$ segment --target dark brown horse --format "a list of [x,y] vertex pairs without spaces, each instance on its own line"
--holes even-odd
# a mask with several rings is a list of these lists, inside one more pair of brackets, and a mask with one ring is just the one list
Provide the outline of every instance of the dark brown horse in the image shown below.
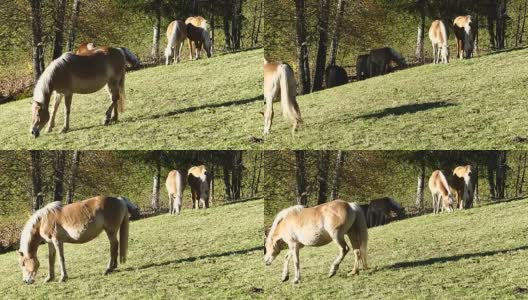
[[391,62],[397,63],[399,70],[407,67],[405,59],[396,51],[392,48],[386,47],[378,49],[374,49],[370,51],[367,64],[368,63],[369,77],[371,77],[388,74]]
[[367,214],[367,220],[369,227],[384,225],[390,217],[391,213],[395,213],[399,219],[403,218],[405,214],[404,208],[397,202],[393,199],[389,197],[382,197],[384,198],[375,199],[370,202]]
[[357,80],[363,80],[368,78],[369,71],[368,68],[368,59],[369,55],[367,54],[362,54],[357,57],[356,64],[356,72]]
[[464,16],[459,16],[455,19],[453,24],[457,47],[457,56],[461,59],[465,58],[468,59],[472,57],[473,53],[475,32],[474,25],[472,21],[472,17],[469,15]]
[[326,88],[330,88],[342,85],[348,83],[348,75],[345,69],[339,66],[335,65],[331,65],[326,68],[325,73],[325,80]]

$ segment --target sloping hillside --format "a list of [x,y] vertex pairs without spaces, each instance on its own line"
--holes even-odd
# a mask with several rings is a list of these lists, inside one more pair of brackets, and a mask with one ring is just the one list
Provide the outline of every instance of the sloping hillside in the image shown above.
[[65,248],[66,264],[70,281],[63,283],[54,282],[44,285],[43,281],[47,274],[47,246],[41,246],[39,253],[41,265],[36,283],[28,286],[23,284],[15,253],[0,254],[0,272],[3,276],[0,282],[0,293],[4,299],[39,298],[57,298],[76,299],[89,297],[93,299],[112,298],[141,299],[191,299],[247,298],[259,295],[259,288],[262,288],[262,271],[261,256],[262,250],[263,200],[221,206],[207,210],[184,210],[180,216],[164,215],[130,223],[129,253],[127,263],[119,266],[118,271],[108,276],[102,275],[109,257],[109,243],[104,233],[94,241],[81,245],[66,244]]
[[52,134],[43,133],[38,139],[33,139],[29,133],[30,123],[30,99],[5,104],[0,107],[0,148],[9,149],[155,149],[225,149],[227,145],[245,145],[245,149],[251,145],[248,141],[249,136],[260,134],[262,123],[262,64],[263,50],[252,50],[193,61],[184,58],[181,64],[166,66],[160,66],[129,73],[126,78],[126,90],[127,100],[124,113],[120,117],[120,123],[110,126],[103,126],[106,110],[111,103],[107,93],[104,89],[92,95],[74,95],[70,123],[70,132],[63,134],[59,133],[63,123],[63,104],[56,120],[57,127]]
[[[318,248],[305,248],[300,251],[301,273],[301,283],[295,286],[291,281],[284,283],[280,282],[283,252],[271,266],[266,268],[264,274],[265,295],[270,298],[284,298],[373,299],[459,299],[463,298],[480,299],[505,299],[525,295],[528,291],[528,216],[525,212],[528,208],[528,200],[488,205],[480,208],[439,215],[428,215],[405,220],[370,229],[368,251],[370,270],[360,272],[359,276],[345,276],[352,270],[353,258],[351,254],[347,255],[335,277],[327,278],[328,269],[338,253],[338,248],[333,244]],[[293,278],[292,268],[289,278]]]

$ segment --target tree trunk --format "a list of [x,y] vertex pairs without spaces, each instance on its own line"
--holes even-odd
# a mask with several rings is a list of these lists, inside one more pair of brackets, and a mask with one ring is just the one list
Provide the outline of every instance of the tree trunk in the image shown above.
[[308,201],[307,188],[307,183],[305,163],[305,151],[295,151],[295,168],[296,184],[297,200],[297,204],[300,205],[307,206]]
[[159,153],[157,153],[156,162],[156,166],[155,173],[153,177],[153,189],[151,201],[151,207],[155,210],[159,209],[160,207],[159,203],[160,195],[160,190],[161,168],[161,158]]
[[522,165],[521,165],[523,153],[519,153],[518,158],[517,168],[515,184],[514,189],[514,193],[515,197],[518,197],[519,195],[519,187],[521,175],[521,171]]
[[506,151],[498,151],[497,163],[496,170],[496,195],[498,199],[505,199],[506,197],[506,189],[505,191],[506,183],[507,170],[506,157]]
[[78,172],[80,160],[80,152],[76,149],[73,153],[71,167],[71,171],[68,185],[67,200],[67,204],[73,203],[73,200],[75,191],[77,174]]
[[77,22],[80,12],[80,6],[81,0],[74,0],[71,19],[70,29],[70,33],[67,47],[68,51],[72,52],[74,48],[76,36],[77,28]]
[[475,185],[474,198],[474,202],[475,204],[479,204],[480,203],[479,190],[479,177],[480,173],[479,166],[477,163],[475,173]]
[[338,199],[339,194],[339,190],[341,175],[344,162],[345,156],[343,151],[337,151],[335,170],[333,181],[333,185],[332,189],[331,198],[333,200]]
[[225,40],[225,49],[229,50],[232,49],[231,44],[230,24],[232,9],[232,0],[226,0],[224,4],[223,28],[224,32]]
[[160,40],[161,22],[161,0],[155,0],[155,23],[153,29],[153,44],[151,52],[151,56],[155,59],[158,60],[159,56]]
[[257,174],[257,170],[258,166],[257,164],[258,154],[256,151],[254,154],[253,166],[253,170],[251,183],[250,188],[250,197],[254,197],[255,195],[255,185]]
[[505,47],[506,25],[506,0],[498,0],[497,7],[496,33],[496,49],[504,49]]
[[258,195],[260,180],[261,174],[263,167],[263,152],[260,152],[260,157],[259,164],[258,173],[255,186],[254,195]]
[[53,179],[54,177],[54,194],[53,201],[63,201],[64,183],[65,156],[66,152],[63,150],[56,150],[55,153],[55,157],[54,174]]
[[528,4],[528,0],[525,0],[524,3],[524,7],[522,15],[522,24],[519,36],[519,43],[521,46],[523,42],[523,38],[525,29],[525,25],[527,14]]
[[325,68],[326,66],[327,46],[328,40],[328,28],[329,18],[330,4],[330,0],[321,0],[320,3],[321,3],[318,24],[319,38],[317,56],[315,69],[314,80],[312,91],[318,91],[322,89],[323,85]]
[[43,22],[42,13],[42,0],[30,0],[31,8],[31,15],[32,37],[32,44],[33,66],[33,73],[34,81],[37,82],[45,67],[44,58],[44,51],[42,39]]
[[210,177],[211,175],[210,184],[210,199],[209,201],[211,206],[215,200],[214,191],[215,193],[215,186],[214,182],[215,176],[215,166],[216,165],[212,164],[210,170]]
[[422,155],[420,162],[420,173],[418,177],[417,192],[415,204],[418,209],[420,209],[424,207],[423,205],[424,201],[424,194],[425,180],[426,164],[425,157]]
[[234,151],[233,153],[232,168],[231,184],[232,192],[232,200],[239,200],[241,199],[242,165],[242,151]]
[[53,54],[52,58],[53,60],[61,56],[63,51],[64,37],[64,31],[66,8],[66,0],[56,0],[55,15],[55,21],[54,28],[55,32],[54,47]]
[[523,189],[525,177],[526,168],[527,158],[527,152],[524,152],[524,156],[523,165],[522,169],[523,169],[521,178],[519,187],[519,191],[518,194],[521,195],[523,194]]
[[334,36],[333,34],[330,51],[329,65],[334,65],[336,64],[336,60],[338,48],[340,33],[342,25],[341,26],[344,13],[344,10],[345,0],[338,0],[335,27]]
[[488,9],[487,20],[487,27],[489,38],[489,45],[490,49],[494,49],[496,48],[495,41],[495,32],[494,28],[495,16],[495,10],[493,6],[489,6],[491,7]]
[[424,35],[425,29],[425,2],[423,1],[418,1],[418,3],[417,3],[420,15],[420,21],[418,26],[417,39],[415,54],[416,59],[421,63],[425,62],[424,61],[424,39],[425,33]]
[[310,91],[310,80],[311,82],[309,64],[308,50],[308,46],[306,40],[306,33],[305,0],[295,0],[296,8],[296,36],[297,46],[296,44],[297,52],[298,68],[298,72],[300,79],[300,90],[301,94],[308,94]]
[[230,181],[230,172],[227,157],[226,158],[223,165],[223,177],[225,188],[225,197],[227,201],[231,201],[233,197],[232,198],[232,193]]
[[257,22],[257,26],[253,41],[253,47],[256,47],[257,43],[258,45],[260,31],[262,20],[264,6],[264,2],[263,0],[260,4],[259,17]]
[[41,157],[42,151],[32,150],[30,151],[31,159],[30,166],[30,170],[32,182],[32,197],[33,201],[32,206],[34,212],[41,208],[43,205],[42,181],[41,166]]
[[210,9],[211,11],[210,23],[211,37],[211,51],[214,52],[215,38],[215,9],[216,11],[215,4],[215,0],[212,0],[211,3]]
[[319,187],[318,204],[325,203],[327,201],[328,183],[329,161],[329,151],[318,151],[319,156],[318,161],[318,176],[317,176]]
[[495,193],[495,177],[494,175],[496,162],[495,154],[493,153],[490,157],[488,161],[487,168],[487,175],[489,187],[490,195],[491,199],[495,200],[497,197]]

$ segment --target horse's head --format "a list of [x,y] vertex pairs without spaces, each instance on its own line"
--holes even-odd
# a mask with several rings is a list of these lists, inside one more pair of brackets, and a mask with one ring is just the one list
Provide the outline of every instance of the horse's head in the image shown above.
[[202,34],[204,42],[204,47],[207,53],[208,58],[210,58],[212,53],[212,44],[209,32],[208,31],[204,29],[203,31],[202,29]]
[[278,238],[275,233],[276,229],[275,232],[271,233],[272,235],[268,235],[268,236],[265,241],[264,257],[264,261],[266,265],[270,265],[278,254],[279,254],[283,245],[283,243],[282,239]]
[[49,120],[50,116],[48,108],[47,108],[42,104],[36,101],[33,101],[32,106],[32,119],[31,128],[30,132],[36,139],[39,135],[41,129],[46,125]]
[[23,275],[23,279],[24,283],[28,284],[32,284],[35,280],[38,268],[40,266],[38,258],[36,256],[32,257],[28,255],[24,255],[23,251],[19,251],[19,259],[18,257],[20,267],[21,267]]

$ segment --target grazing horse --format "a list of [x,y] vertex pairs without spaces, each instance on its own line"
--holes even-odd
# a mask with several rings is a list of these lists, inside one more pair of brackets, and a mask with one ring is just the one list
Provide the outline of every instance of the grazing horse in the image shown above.
[[193,208],[198,209],[200,208],[200,204],[202,204],[202,208],[209,208],[209,193],[210,185],[211,178],[209,173],[204,165],[200,165],[192,167],[188,170],[188,183],[191,190],[193,204]]
[[[67,280],[63,243],[81,244],[93,240],[104,230],[110,242],[110,260],[104,274],[110,274],[118,265],[117,258],[119,249],[120,262],[125,264],[128,245],[129,223],[129,213],[136,217],[139,213],[139,209],[126,198],[120,197],[116,198],[99,196],[85,200],[62,206],[61,202],[52,202],[35,212],[25,225],[21,233],[19,255],[19,263],[22,270],[24,283],[30,284],[34,282],[40,265],[37,256],[38,246],[44,241],[48,243],[49,251],[49,274],[45,282],[53,280],[55,275],[54,270],[56,253],[58,252],[61,272],[60,282]],[[119,232],[119,242],[117,236]]]
[[400,69],[406,68],[407,65],[405,59],[395,50],[393,48],[385,47],[386,48],[375,49],[371,50],[367,61],[369,73],[369,77],[372,77],[388,73],[391,61],[396,63]]
[[461,59],[465,58],[468,59],[472,57],[474,44],[474,34],[475,34],[473,26],[472,18],[469,14],[465,16],[460,16],[456,17],[453,23],[455,36],[457,45],[457,56]]
[[342,85],[348,83],[348,75],[345,69],[339,66],[335,65],[330,65],[326,68],[325,73],[325,78],[326,88],[330,88]]
[[186,183],[185,176],[185,172],[178,170],[173,170],[169,172],[166,181],[166,187],[168,192],[169,204],[169,214],[180,214],[180,212],[182,205],[183,191],[184,193]]
[[40,131],[50,120],[47,131],[51,132],[54,126],[55,113],[60,103],[60,98],[55,100],[51,121],[49,110],[50,99],[53,93],[64,96],[65,100],[65,117],[64,126],[60,132],[64,133],[68,131],[72,97],[74,93],[85,94],[91,94],[106,86],[111,97],[112,103],[106,112],[105,126],[118,121],[118,112],[124,112],[125,94],[125,58],[123,52],[117,48],[105,47],[98,47],[93,55],[76,55],[68,52],[50,63],[38,80],[34,90],[32,109],[32,123],[31,134],[36,137],[40,136]]
[[472,204],[474,195],[474,175],[471,164],[464,166],[459,166],[454,169],[453,174],[453,186],[456,192],[457,206],[459,209],[470,208]]
[[183,45],[188,36],[187,35],[187,26],[182,20],[176,20],[171,22],[167,28],[167,32],[166,32],[168,43],[166,49],[165,47],[164,55],[166,59],[166,65],[170,65],[170,59],[174,54],[173,62],[180,63],[180,56]]
[[448,36],[446,28],[444,24],[440,19],[433,21],[429,30],[429,39],[431,40],[433,51],[433,56],[434,56],[433,60],[434,64],[440,63],[440,59],[444,63],[449,63],[449,55]]
[[[185,24],[191,24],[195,27],[197,27],[203,29],[203,34],[206,34],[208,39],[210,40],[209,27],[209,25],[206,19],[201,16],[191,16],[193,17],[189,17],[185,20]],[[190,38],[189,43],[190,57],[192,61],[192,56],[193,50],[192,43],[193,43]],[[196,42],[195,44],[195,48],[197,52],[198,50],[197,56],[199,57],[201,51],[201,47],[197,47]],[[211,42],[211,47],[209,47],[210,50],[208,51],[209,58],[212,52],[212,44]]]
[[[212,44],[209,33],[208,31],[200,27],[195,26],[192,23],[186,24],[187,28],[187,36],[189,40],[189,44],[192,49],[191,43],[194,43],[195,47],[195,58],[199,60],[202,48],[205,48],[206,53],[208,58],[212,57],[211,56],[211,52]],[[192,61],[192,51],[190,54],[190,58]]]
[[392,198],[388,197],[384,197],[377,199],[371,200],[369,206],[367,214],[367,218],[368,226],[371,227],[378,226],[386,224],[391,212],[395,212],[400,220],[404,215],[405,211],[401,205]]
[[358,55],[356,62],[356,74],[357,80],[363,80],[368,78],[369,71],[368,64],[368,60],[369,56],[368,54]]
[[359,261],[367,270],[367,245],[368,237],[367,226],[362,209],[359,204],[346,202],[342,200],[336,200],[309,208],[299,205],[284,209],[277,214],[265,242],[265,253],[264,262],[269,266],[281,250],[281,241],[287,244],[289,249],[285,257],[282,277],[282,281],[288,280],[289,276],[288,264],[292,256],[295,268],[295,276],[294,283],[300,283],[299,250],[305,246],[323,246],[333,241],[339,246],[340,252],[330,268],[329,277],[334,276],[341,262],[350,249],[344,239],[346,234],[351,242],[355,259],[352,274],[359,274]]
[[264,65],[264,95],[266,107],[264,115],[264,134],[269,134],[271,128],[273,115],[273,101],[280,96],[280,100],[283,116],[289,119],[293,124],[292,133],[296,132],[302,121],[299,106],[296,100],[296,82],[292,68],[288,64],[282,63],[270,63],[265,60]]
[[432,194],[433,202],[433,210],[434,214],[439,213],[440,207],[440,203],[442,211],[446,210],[450,213],[453,209],[453,205],[454,201],[450,188],[444,175],[440,170],[435,170],[429,179],[429,188]]

